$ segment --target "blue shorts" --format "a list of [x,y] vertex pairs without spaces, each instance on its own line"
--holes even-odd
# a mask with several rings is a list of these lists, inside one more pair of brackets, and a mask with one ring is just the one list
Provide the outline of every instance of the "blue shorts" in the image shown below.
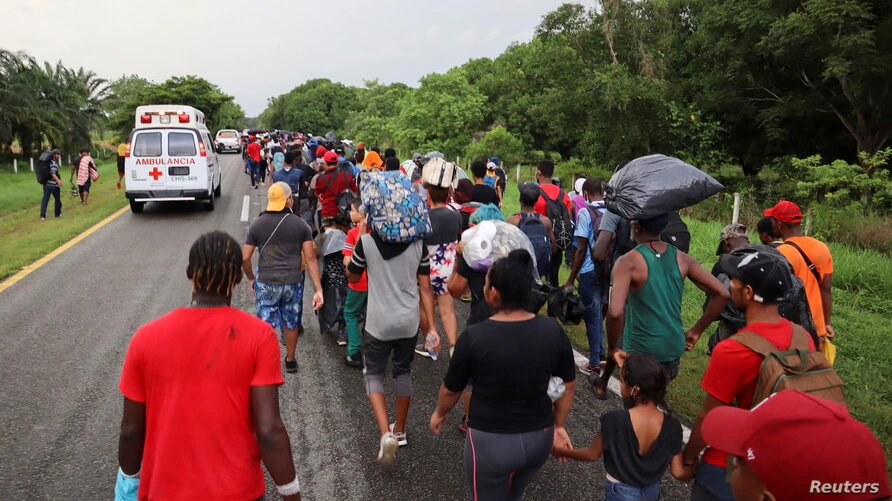
[[291,284],[265,284],[256,279],[253,286],[256,298],[256,312],[258,317],[266,322],[274,329],[284,328],[289,329],[296,329],[302,322],[303,283]]

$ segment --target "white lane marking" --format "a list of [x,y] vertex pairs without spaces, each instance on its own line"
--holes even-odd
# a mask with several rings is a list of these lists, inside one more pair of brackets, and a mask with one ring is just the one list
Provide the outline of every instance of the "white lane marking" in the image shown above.
[[240,220],[242,222],[247,222],[249,218],[250,202],[250,195],[245,195],[243,199],[243,203]]
[[[620,384],[616,376],[613,376],[608,383],[608,390],[616,394],[621,396]],[[583,367],[588,364],[588,357],[574,349],[574,356],[577,367]],[[691,431],[686,425],[682,424],[683,432],[683,439],[684,443],[688,442],[690,437]]]

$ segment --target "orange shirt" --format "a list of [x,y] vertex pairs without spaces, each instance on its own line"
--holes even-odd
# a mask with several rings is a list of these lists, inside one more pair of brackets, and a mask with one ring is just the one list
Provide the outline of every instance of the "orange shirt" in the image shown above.
[[[784,255],[791,264],[795,273],[803,282],[813,319],[819,336],[823,336],[827,333],[820,287],[820,283],[809,269],[799,251],[790,245],[780,245],[777,249]],[[827,275],[833,273],[833,262],[831,253],[827,245],[816,239],[805,236],[787,238],[785,242],[791,241],[796,243],[808,257],[814,265],[822,279]]]

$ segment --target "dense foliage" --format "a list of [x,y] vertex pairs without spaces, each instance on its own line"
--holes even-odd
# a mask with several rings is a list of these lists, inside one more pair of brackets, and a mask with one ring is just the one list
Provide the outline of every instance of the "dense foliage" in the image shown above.
[[[863,0],[786,0],[782,1],[720,0],[602,0],[593,7],[567,3],[544,16],[532,40],[510,46],[496,59],[477,58],[444,73],[423,76],[416,88],[370,82],[360,89],[325,80],[313,80],[275,99],[259,119],[261,125],[285,128],[308,128],[315,133],[333,130],[368,143],[393,145],[405,152],[439,149],[452,157],[481,154],[487,134],[507,135],[520,141],[519,152],[512,140],[509,151],[488,151],[529,163],[544,154],[601,174],[623,160],[654,152],[676,155],[714,174],[733,189],[786,190],[785,196],[808,200],[816,194],[832,205],[858,203],[860,207],[890,209],[888,166],[875,160],[892,138],[892,94],[888,90],[892,67],[892,3]],[[327,122],[313,118],[322,103]],[[860,173],[852,178],[842,164]]]

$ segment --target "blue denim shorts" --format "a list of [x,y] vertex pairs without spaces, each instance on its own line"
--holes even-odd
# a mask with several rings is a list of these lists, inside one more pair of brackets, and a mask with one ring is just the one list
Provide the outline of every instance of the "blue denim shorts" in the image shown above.
[[646,487],[637,487],[620,482],[615,482],[609,479],[605,479],[605,501],[657,501],[660,497],[660,481]]
[[265,284],[256,279],[253,286],[256,298],[256,313],[258,317],[266,322],[274,329],[284,328],[289,329],[295,329],[301,324],[302,316],[303,290],[303,283],[291,284]]

